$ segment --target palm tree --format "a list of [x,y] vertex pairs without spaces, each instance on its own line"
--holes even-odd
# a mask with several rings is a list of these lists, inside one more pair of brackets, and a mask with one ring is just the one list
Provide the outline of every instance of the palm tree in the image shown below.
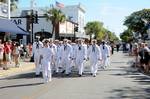
[[[61,23],[65,22],[66,18],[66,16],[61,12],[62,11],[55,8],[53,8],[48,10],[47,10],[44,15],[45,15],[47,21],[51,21],[53,27],[52,28],[52,34],[54,37],[54,39],[59,39],[59,27],[58,29],[59,23]],[[54,35],[55,33],[55,37]]]

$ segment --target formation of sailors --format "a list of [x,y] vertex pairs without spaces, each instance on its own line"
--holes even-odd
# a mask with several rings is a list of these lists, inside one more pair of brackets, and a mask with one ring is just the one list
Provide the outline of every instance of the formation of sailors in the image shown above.
[[[74,65],[78,70],[78,75],[81,76],[83,75],[84,69],[84,63],[85,61],[89,61],[90,62],[91,74],[95,77],[97,73],[99,64],[104,69],[108,66],[110,65],[110,60],[109,60],[111,49],[112,48],[103,41],[100,45],[98,45],[96,40],[92,40],[91,43],[92,44],[86,44],[83,39],[79,39],[75,41],[77,43],[72,43],[72,42],[66,39],[65,39],[62,41],[57,40],[53,41],[52,39],[46,39],[42,41],[44,42],[39,41],[39,39],[37,39],[37,41],[33,43],[33,53],[35,62],[36,70],[36,76],[39,76],[41,71],[42,71],[44,80],[44,82],[48,82],[51,81],[52,69],[53,68],[56,73],[60,73],[58,72],[65,73],[66,77],[67,76],[71,73],[71,67]],[[61,71],[60,69],[61,67]]]

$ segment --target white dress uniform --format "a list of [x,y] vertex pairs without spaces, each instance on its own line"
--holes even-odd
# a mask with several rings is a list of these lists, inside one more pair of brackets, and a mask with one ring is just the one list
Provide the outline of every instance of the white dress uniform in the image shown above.
[[43,43],[39,41],[38,42],[34,42],[33,45],[32,51],[32,55],[34,55],[34,59],[36,70],[36,75],[39,75],[41,70],[41,65],[39,64],[40,54],[39,55],[41,48],[42,50],[43,44]]
[[103,45],[102,43],[100,46],[100,49],[102,53],[102,68],[105,69],[108,65],[108,59],[110,56],[110,48],[105,44]]
[[71,66],[76,66],[76,62],[75,58],[76,54],[76,50],[77,44],[73,44],[71,45],[72,49],[71,58],[72,58],[71,62]]
[[61,67],[61,64],[62,54],[61,50],[62,46],[60,45],[55,45],[57,46],[57,50],[55,56],[56,57],[55,66],[56,73],[60,72],[59,71],[59,67]]
[[53,57],[51,64],[52,70],[55,71],[56,69],[55,65],[56,67],[56,59],[57,47],[56,45],[52,43],[52,44],[49,45],[49,47],[52,51],[53,49],[53,54],[54,52]]
[[90,47],[89,45],[87,56],[88,54],[89,61],[90,59],[90,65],[91,63],[90,67],[91,65],[91,73],[94,75],[92,76],[96,76],[97,70],[98,70],[98,66],[96,65],[98,65],[98,61],[101,60],[102,56],[101,58],[101,53],[100,49],[98,45],[91,45]]
[[41,49],[40,54],[42,57],[41,63],[42,65],[43,74],[44,82],[46,83],[50,81],[51,81],[51,64],[52,58],[54,53],[53,50],[48,47],[47,48],[45,47]]
[[112,50],[110,45],[107,45],[109,50],[109,54],[108,52],[109,56],[107,60],[107,66],[110,66],[110,62],[111,50]]
[[87,52],[88,48],[87,44],[83,44],[83,45],[85,48],[85,59],[87,59]]
[[82,44],[78,44],[80,45],[76,46],[76,51],[74,52],[76,52],[75,56],[76,62],[77,67],[78,66],[79,73],[77,73],[81,76],[83,72],[84,68],[84,62],[86,58],[86,49],[84,45]]
[[63,67],[64,65],[65,70],[65,74],[69,74],[71,71],[70,67],[71,61],[71,57],[72,49],[70,44],[65,44],[67,45],[63,45],[61,51],[62,55],[62,59],[61,62]]

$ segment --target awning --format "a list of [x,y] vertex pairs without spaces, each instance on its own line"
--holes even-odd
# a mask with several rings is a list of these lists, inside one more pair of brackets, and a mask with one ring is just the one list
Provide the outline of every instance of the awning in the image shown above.
[[7,19],[0,19],[0,32],[7,32],[17,34],[22,34],[27,35],[30,33],[28,32],[27,32],[20,27],[16,25],[16,24],[11,21]]

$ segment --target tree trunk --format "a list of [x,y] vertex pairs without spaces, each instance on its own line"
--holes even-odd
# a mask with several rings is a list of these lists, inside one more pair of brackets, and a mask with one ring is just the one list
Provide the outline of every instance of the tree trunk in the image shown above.
[[92,35],[90,33],[90,43],[92,39]]
[[55,26],[55,38],[58,39],[59,39],[59,24],[58,22]]
[[54,32],[55,34],[55,25],[53,23],[52,34],[52,38],[55,39]]

